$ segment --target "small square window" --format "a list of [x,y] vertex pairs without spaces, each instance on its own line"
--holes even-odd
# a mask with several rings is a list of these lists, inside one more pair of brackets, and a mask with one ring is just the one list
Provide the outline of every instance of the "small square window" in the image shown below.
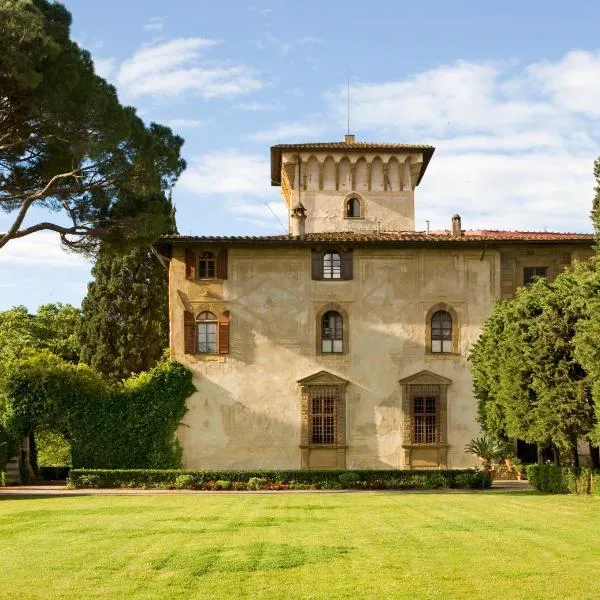
[[547,267],[524,267],[523,272],[523,284],[528,285],[532,283],[537,278],[546,278],[547,274]]

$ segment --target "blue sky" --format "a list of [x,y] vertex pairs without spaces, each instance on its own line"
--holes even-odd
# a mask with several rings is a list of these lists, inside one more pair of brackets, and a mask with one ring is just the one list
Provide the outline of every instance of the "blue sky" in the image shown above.
[[[434,144],[437,150],[416,195],[417,227],[447,228],[451,215],[459,211],[465,228],[590,231],[589,213],[593,192],[592,161],[599,155],[600,77],[597,25],[600,20],[600,4],[588,1],[502,2],[432,1],[427,3],[307,1],[301,3],[193,2],[184,0],[131,2],[73,0],[65,2],[73,16],[72,36],[93,54],[98,72],[115,84],[122,102],[136,106],[143,119],[168,124],[185,138],[184,154],[189,166],[174,191],[180,233],[190,234],[268,234],[282,232],[273,211],[286,223],[277,189],[269,186],[269,146],[278,143],[341,140],[346,128],[346,80],[351,82],[351,128],[359,140]],[[43,302],[60,301],[79,305],[90,277],[90,263],[62,251],[54,234],[41,233],[8,244],[0,253],[0,310],[21,303],[33,309]],[[9,217],[0,216],[1,229]]]

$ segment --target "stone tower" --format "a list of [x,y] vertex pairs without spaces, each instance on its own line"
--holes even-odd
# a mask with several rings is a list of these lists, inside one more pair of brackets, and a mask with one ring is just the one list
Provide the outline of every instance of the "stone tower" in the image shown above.
[[[290,219],[290,232],[294,235],[308,233],[337,231],[370,232],[381,230],[388,231],[414,231],[415,216],[414,205],[414,190],[421,180],[434,151],[432,146],[356,142],[353,135],[347,135],[343,142],[291,144],[278,145],[271,147],[271,173],[272,185],[280,186]],[[305,210],[305,219],[300,225],[294,221],[299,211]]]

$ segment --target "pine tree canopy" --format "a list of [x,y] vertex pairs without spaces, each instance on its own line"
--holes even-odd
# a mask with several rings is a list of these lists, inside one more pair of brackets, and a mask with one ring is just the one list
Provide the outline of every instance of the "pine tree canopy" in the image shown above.
[[[86,252],[98,250],[99,245],[129,247],[152,241],[165,229],[164,192],[172,187],[185,165],[179,154],[183,141],[166,127],[153,123],[147,126],[136,116],[134,108],[120,105],[114,87],[95,74],[90,54],[70,39],[71,15],[63,5],[42,0],[0,0],[0,168],[0,209],[15,216],[6,231],[0,234],[0,249],[11,240],[42,230],[51,230],[59,234],[63,243],[73,249]],[[55,220],[24,226],[24,222],[33,207],[40,207],[58,215]]]

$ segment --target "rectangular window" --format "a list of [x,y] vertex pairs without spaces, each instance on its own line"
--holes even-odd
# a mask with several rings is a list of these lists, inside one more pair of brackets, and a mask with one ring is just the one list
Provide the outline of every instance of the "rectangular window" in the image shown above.
[[312,444],[335,444],[337,433],[337,399],[334,386],[323,386],[311,391],[310,407],[311,411],[310,420],[311,427],[310,438]]
[[523,272],[523,284],[527,285],[531,284],[536,277],[540,277],[545,278],[547,275],[547,267],[524,267]]
[[217,322],[211,322],[209,323],[198,323],[198,353],[216,353],[217,349]]
[[411,387],[411,397],[413,413],[412,418],[412,444],[435,444],[439,443],[439,417],[440,385],[415,385]]

